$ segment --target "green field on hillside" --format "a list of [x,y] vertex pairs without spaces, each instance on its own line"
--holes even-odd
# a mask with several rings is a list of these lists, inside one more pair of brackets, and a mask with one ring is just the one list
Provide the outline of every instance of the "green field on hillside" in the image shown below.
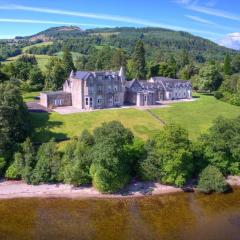
[[44,42],[31,45],[27,46],[23,48],[22,49],[23,54],[24,53],[28,50],[33,47],[39,47],[51,45],[54,43],[50,41],[48,42]]
[[[33,55],[35,56],[38,63],[39,68],[44,71],[45,69],[45,67],[47,63],[51,56],[45,55]],[[2,63],[6,64],[16,61],[22,54],[14,57],[12,57],[8,58],[5,62]]]
[[[92,130],[104,122],[115,120],[121,121],[124,125],[132,130],[136,137],[146,139],[164,126],[159,121],[146,111],[134,109],[116,109],[114,110],[105,110],[65,115],[61,115],[57,113],[31,113],[31,118],[33,126],[35,129],[33,136],[34,141],[46,141],[53,137],[58,138],[78,136],[84,128],[85,129]],[[231,118],[240,115],[240,107],[233,106],[217,100],[213,96],[197,95],[197,100],[193,102],[189,102],[172,104],[168,107],[164,108],[152,109],[150,110],[161,119],[168,123],[172,122],[180,124],[188,130],[191,139],[195,139],[202,133],[206,132],[211,125],[213,120],[218,116],[222,115],[222,116]],[[30,96],[25,95],[25,99],[26,101],[34,96],[30,94]]]

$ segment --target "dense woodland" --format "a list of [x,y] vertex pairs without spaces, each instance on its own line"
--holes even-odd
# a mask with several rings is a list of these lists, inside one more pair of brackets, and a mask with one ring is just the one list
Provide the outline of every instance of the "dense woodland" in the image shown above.
[[[236,105],[240,105],[240,56],[238,52],[221,47],[211,42],[186,33],[154,28],[136,29],[130,28],[105,29],[82,31],[74,29],[66,34],[62,34],[58,27],[41,33],[45,40],[52,40],[51,44],[28,47],[25,54],[21,54],[14,62],[0,64],[0,174],[10,179],[22,179],[29,183],[36,184],[48,182],[59,182],[70,183],[77,186],[84,184],[91,183],[102,192],[116,192],[129,183],[131,179],[136,178],[143,180],[157,181],[178,186],[184,186],[190,179],[199,178],[199,189],[208,192],[213,190],[221,192],[227,189],[224,177],[230,174],[240,175],[240,154],[239,150],[240,138],[240,118],[229,120],[221,118],[217,119],[206,135],[202,135],[197,141],[190,142],[187,131],[180,126],[170,124],[146,142],[135,139],[131,131],[118,122],[106,123],[95,129],[92,134],[85,130],[81,136],[70,142],[63,152],[58,151],[55,141],[36,146],[31,141],[31,128],[27,109],[21,95],[22,91],[56,90],[61,89],[63,83],[72,70],[118,70],[122,65],[126,68],[127,79],[146,79],[152,76],[163,76],[190,80],[194,90],[212,94],[218,99]],[[21,38],[16,41],[0,42],[0,56],[1,60],[22,52],[22,48],[29,44],[32,38]],[[39,67],[36,54],[42,54],[53,55],[59,51],[63,52],[62,57],[52,56],[46,66],[44,71]],[[73,61],[72,52],[81,54]],[[34,35],[34,43],[43,41]]]

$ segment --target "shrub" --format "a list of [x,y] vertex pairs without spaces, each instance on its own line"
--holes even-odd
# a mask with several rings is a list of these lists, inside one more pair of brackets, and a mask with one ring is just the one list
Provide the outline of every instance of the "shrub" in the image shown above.
[[220,193],[225,192],[228,188],[228,186],[223,175],[222,174],[219,170],[219,169],[213,166],[209,165],[204,169],[200,175],[198,185],[197,187],[199,191],[206,193],[216,192]]
[[15,161],[8,167],[8,168],[5,174],[5,177],[8,179],[17,180],[21,179],[21,173],[20,173],[17,165]]
[[220,99],[224,97],[224,96],[222,92],[216,91],[215,93],[214,91],[214,96],[216,99]]
[[240,94],[233,94],[230,99],[230,103],[233,105],[240,106]]

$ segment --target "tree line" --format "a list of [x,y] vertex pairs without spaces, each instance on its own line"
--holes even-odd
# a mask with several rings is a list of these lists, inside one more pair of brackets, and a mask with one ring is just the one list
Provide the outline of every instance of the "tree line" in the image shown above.
[[105,123],[94,129],[92,134],[86,130],[77,138],[68,143],[63,152],[59,151],[56,144],[53,140],[43,144],[38,148],[34,147],[29,137],[21,144],[18,150],[14,155],[14,160],[7,169],[5,175],[9,179],[22,179],[30,184],[53,183],[61,182],[79,186],[87,184],[91,184],[100,191],[106,193],[113,193],[120,190],[134,178],[144,181],[155,181],[166,184],[182,187],[190,180],[195,178],[199,179],[198,183],[198,187],[201,191],[208,192],[214,191],[221,192],[226,191],[228,187],[224,177],[230,174],[235,175],[240,174],[240,152],[238,146],[240,142],[240,118],[230,119],[226,119],[219,117],[214,122],[208,133],[201,136],[198,140],[193,142],[189,140],[187,130],[178,125],[170,124],[159,130],[155,135],[145,142],[135,138],[132,132],[117,121]]

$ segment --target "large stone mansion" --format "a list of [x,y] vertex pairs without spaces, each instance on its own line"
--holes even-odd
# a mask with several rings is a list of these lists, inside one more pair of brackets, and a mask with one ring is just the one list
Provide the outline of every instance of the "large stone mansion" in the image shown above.
[[63,85],[63,90],[54,92],[42,92],[40,96],[40,104],[48,108],[53,108],[61,106],[71,106],[82,109],[99,109],[117,107],[128,105],[145,106],[158,104],[160,101],[169,100],[188,99],[192,98],[192,88],[190,82],[188,81],[173,79],[162,77],[153,77],[148,80],[136,80],[126,81],[123,67],[117,72],[99,71],[95,72],[85,71],[78,71],[74,72],[72,71],[69,77]]

